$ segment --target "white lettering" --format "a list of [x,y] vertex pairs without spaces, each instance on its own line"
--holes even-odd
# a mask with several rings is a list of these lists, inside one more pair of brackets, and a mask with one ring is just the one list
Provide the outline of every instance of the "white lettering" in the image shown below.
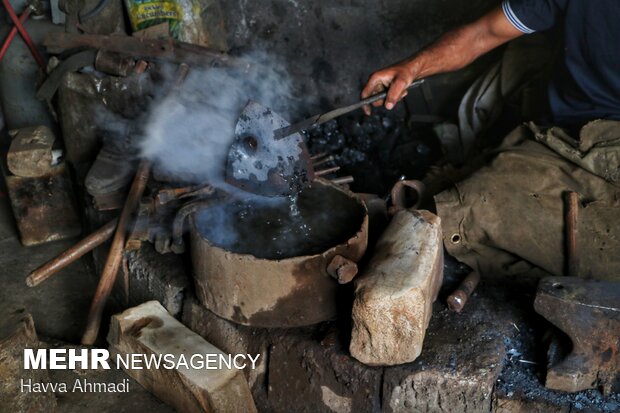
[[36,358],[34,355],[34,349],[24,349],[24,369],[40,369],[45,368],[46,364],[46,351],[41,349],[36,350]]
[[48,368],[53,370],[58,369],[66,369],[67,365],[65,364],[66,360],[65,353],[66,355],[66,349],[49,349],[49,364]]
[[107,360],[109,359],[109,354],[108,350],[104,349],[91,349],[91,368],[96,370],[100,364],[103,369],[109,370],[110,368],[109,364]]
[[256,363],[258,360],[260,356],[260,354],[257,354],[255,358],[253,360],[252,355],[249,354],[247,355],[250,360],[252,365],[252,369],[256,369]]
[[217,364],[217,354],[206,354],[206,369],[210,369],[210,370],[218,368],[216,362]]
[[[203,369],[204,367],[204,356],[200,354],[195,354],[191,356],[190,360],[190,364],[192,369]],[[196,357],[200,359],[200,361],[196,363],[195,361]]]
[[77,354],[77,349],[69,349],[69,369],[76,369],[76,365],[79,360],[80,365],[79,369],[88,369],[89,365],[88,360],[89,360],[88,353],[88,349],[81,349],[79,357]]
[[131,369],[134,370],[140,370],[144,368],[141,365],[144,360],[141,354],[132,354],[131,357],[132,362],[131,363]]
[[245,355],[241,354],[238,354],[234,356],[234,361],[233,363],[235,368],[238,369],[243,369],[246,367],[246,363],[241,364],[243,365],[239,365],[237,364],[237,360],[239,357],[242,358],[245,362]]
[[120,368],[129,369],[129,358],[130,356],[126,354],[126,355],[117,354],[116,357],[116,364],[117,368]]

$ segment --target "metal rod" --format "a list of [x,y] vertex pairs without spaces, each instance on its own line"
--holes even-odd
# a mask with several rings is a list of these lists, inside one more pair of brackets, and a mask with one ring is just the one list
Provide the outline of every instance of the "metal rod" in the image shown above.
[[330,153],[327,152],[320,152],[320,153],[313,155],[309,158],[312,160],[315,160],[326,156]]
[[479,273],[474,271],[467,275],[456,290],[447,298],[447,304],[450,310],[460,313],[468,301],[469,298],[477,286],[480,280],[480,276]]
[[332,155],[320,159],[313,163],[313,167],[314,167],[330,162],[335,160],[336,158]]
[[126,201],[120,216],[108,257],[106,262],[89,311],[86,329],[81,341],[82,345],[92,345],[97,338],[105,305],[114,284],[119,267],[121,263],[129,221],[133,212],[135,211],[144,191],[151,169],[151,163],[143,159],[139,166]]
[[[151,163],[146,160],[142,160],[139,165],[128,195],[119,219],[108,257],[106,262],[90,308],[85,331],[81,341],[83,345],[93,345],[97,337],[101,323],[104,308],[113,286],[120,266],[127,236],[127,232],[131,216],[137,208],[146,186],[151,170]],[[170,94],[178,93],[179,87],[188,74],[189,69],[187,65],[181,64],[178,71],[176,80]]]
[[[274,131],[274,139],[278,140],[284,138],[302,130],[306,130],[312,127],[319,125],[367,105],[386,98],[388,92],[385,91],[366,98],[350,105],[338,108],[322,114],[316,115],[291,125],[278,129]],[[426,79],[418,79],[407,86],[407,90],[420,86]]]
[[342,185],[354,182],[354,180],[353,176],[343,176],[345,177],[341,177],[330,180],[333,183],[338,185]]
[[579,196],[576,192],[568,192],[566,196],[566,201],[567,203],[565,215],[565,221],[566,257],[566,274],[569,276],[577,276],[578,269],[579,265],[577,240],[578,228]]
[[117,225],[119,219],[114,219],[91,234],[56,257],[31,272],[26,279],[26,284],[30,287],[35,287],[57,273],[64,268],[76,261],[90,251],[109,240],[112,236]]
[[315,176],[321,176],[329,174],[337,171],[340,170],[340,166],[337,166],[333,167],[317,171],[314,172]]

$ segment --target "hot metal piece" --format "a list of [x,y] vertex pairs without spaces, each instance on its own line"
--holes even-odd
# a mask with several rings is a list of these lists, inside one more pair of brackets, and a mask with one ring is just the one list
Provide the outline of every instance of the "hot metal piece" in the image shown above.
[[616,392],[620,391],[620,357],[618,353],[620,344],[620,283],[583,279],[575,277],[548,277],[541,280],[534,304],[535,310],[569,336],[573,345],[571,352],[564,360],[548,369],[545,386],[552,389],[573,392],[593,388],[601,388],[604,393]]
[[299,191],[315,178],[309,154],[301,134],[295,134],[285,140],[277,141],[272,137],[274,129],[281,128],[289,124],[285,120],[268,108],[254,102],[249,102],[241,114],[235,128],[235,139],[229,151],[226,170],[226,181],[232,185],[249,192],[265,196],[285,196]]

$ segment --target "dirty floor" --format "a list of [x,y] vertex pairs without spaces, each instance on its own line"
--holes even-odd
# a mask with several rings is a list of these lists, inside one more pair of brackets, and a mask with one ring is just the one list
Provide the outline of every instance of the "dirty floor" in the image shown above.
[[[0,179],[0,283],[2,290],[0,301],[0,318],[21,308],[32,314],[39,339],[44,347],[62,348],[78,344],[85,324],[90,301],[96,287],[96,278],[85,258],[78,261],[36,287],[32,288],[25,285],[25,278],[30,271],[72,245],[76,240],[61,241],[33,247],[23,247],[20,243],[12,214],[3,179]],[[79,377],[100,382],[120,382],[127,377],[130,381],[128,393],[111,394],[69,392],[57,395],[58,412],[82,412],[87,409],[93,412],[125,412],[148,411],[155,413],[175,411],[159,401],[123,372],[118,370],[102,370],[88,371],[56,370],[50,372],[50,381],[72,383]]]

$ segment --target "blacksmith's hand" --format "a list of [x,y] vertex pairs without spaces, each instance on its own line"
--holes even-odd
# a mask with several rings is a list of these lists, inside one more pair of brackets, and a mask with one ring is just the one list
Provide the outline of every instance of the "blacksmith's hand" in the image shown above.
[[[384,100],[376,101],[371,105],[378,107],[385,105],[386,109],[391,110],[397,102],[404,98],[407,94],[407,88],[417,77],[411,61],[407,60],[372,73],[361,94],[362,99],[382,92],[388,90],[387,98]],[[368,105],[363,108],[366,115],[370,115],[372,109]]]

